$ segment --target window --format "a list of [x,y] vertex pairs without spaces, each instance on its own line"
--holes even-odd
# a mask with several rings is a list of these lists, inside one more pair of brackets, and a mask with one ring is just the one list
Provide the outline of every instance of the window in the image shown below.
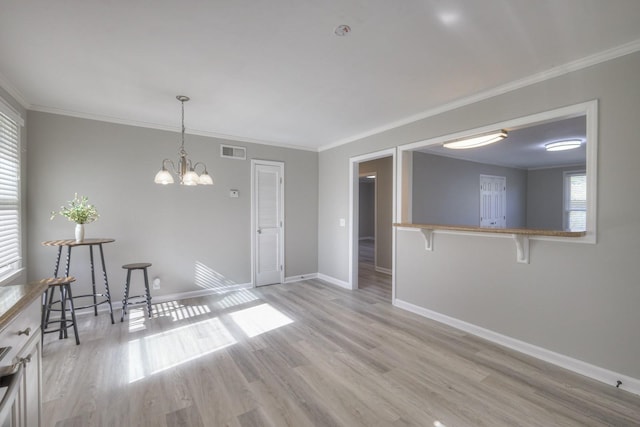
[[564,172],[564,226],[566,231],[586,231],[587,206],[587,180],[585,171]]
[[21,120],[7,108],[4,103],[0,103],[0,281],[21,269],[21,243],[20,220],[21,213],[20,202],[20,156],[19,145]]

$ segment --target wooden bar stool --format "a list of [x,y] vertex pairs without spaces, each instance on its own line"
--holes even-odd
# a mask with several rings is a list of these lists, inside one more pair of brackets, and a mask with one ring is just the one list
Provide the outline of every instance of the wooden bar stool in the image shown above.
[[[72,292],[70,284],[76,280],[73,276],[58,278],[48,278],[37,282],[46,284],[50,287],[42,294],[42,303],[41,324],[42,336],[47,333],[59,332],[59,339],[68,338],[67,331],[69,327],[73,327],[76,344],[80,344]],[[60,311],[60,317],[56,319],[50,319],[51,311]],[[59,323],[58,329],[47,329],[50,323]],[[60,294],[60,299],[56,301],[53,300],[57,288]],[[52,307],[56,303],[60,303],[60,308],[58,309]],[[67,319],[66,314],[68,310],[71,315],[71,320]],[[69,306],[67,309],[67,302]]]
[[[153,265],[150,263],[134,263],[123,265],[122,268],[127,270],[127,275],[124,292],[124,297],[122,303],[122,312],[121,321],[122,323],[126,314],[127,306],[143,304],[146,303],[148,316],[150,319],[152,314],[151,299],[151,294],[149,288],[147,268]],[[145,295],[129,296],[131,273],[135,270],[142,270],[144,275]],[[131,302],[128,300],[135,298],[141,298],[144,297],[144,300]]]

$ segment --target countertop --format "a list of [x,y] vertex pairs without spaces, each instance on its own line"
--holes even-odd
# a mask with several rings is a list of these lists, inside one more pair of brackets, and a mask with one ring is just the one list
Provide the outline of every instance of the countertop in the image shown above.
[[431,230],[443,230],[469,232],[503,234],[511,234],[529,236],[569,237],[576,238],[585,236],[586,232],[582,231],[578,232],[572,232],[556,230],[523,229],[519,228],[515,229],[511,228],[492,228],[484,227],[462,226],[449,225],[427,224],[399,223],[395,223],[394,226],[401,227],[424,229]]
[[4,330],[7,325],[24,309],[37,298],[41,297],[42,293],[48,288],[48,284],[43,281],[29,284],[1,286],[0,289],[0,331]]

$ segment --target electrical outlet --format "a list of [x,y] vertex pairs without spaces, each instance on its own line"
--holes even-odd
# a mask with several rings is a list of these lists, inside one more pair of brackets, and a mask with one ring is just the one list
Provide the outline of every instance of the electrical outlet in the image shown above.
[[161,286],[160,285],[161,282],[159,277],[155,277],[152,282],[152,288],[155,290],[159,290]]

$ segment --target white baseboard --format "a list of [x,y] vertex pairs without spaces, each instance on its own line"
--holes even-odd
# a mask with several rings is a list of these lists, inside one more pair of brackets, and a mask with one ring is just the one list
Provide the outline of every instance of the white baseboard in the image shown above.
[[381,273],[389,275],[392,275],[392,271],[391,269],[377,266],[375,267],[375,271]]
[[[199,297],[204,296],[229,292],[252,288],[252,283],[246,283],[244,284],[239,284],[227,287],[223,290],[219,289],[203,289],[192,291],[164,295],[154,296],[152,291],[152,304],[161,303]],[[80,315],[93,314],[94,312],[93,308],[86,308],[81,310],[77,310],[75,314]],[[114,311],[122,309],[122,300],[112,300],[112,307]],[[108,304],[103,304],[98,307],[98,312],[104,312],[108,311]]]
[[317,273],[317,278],[327,282],[334,285],[350,290],[352,289],[349,283],[333,277],[321,273]]
[[498,333],[475,325],[395,298],[393,305],[422,316],[453,327],[488,340],[503,346],[580,374],[604,383],[615,386],[619,380],[623,383],[618,388],[640,395],[640,380],[629,376],[618,373],[543,348]]
[[318,273],[311,273],[307,274],[293,276],[285,277],[284,283],[292,283],[305,280],[314,279],[318,277]]
[[202,289],[198,290],[179,293],[165,295],[161,295],[154,298],[152,294],[152,301],[158,303],[185,299],[192,298],[214,294],[218,294],[247,289],[253,288],[252,283],[246,283],[242,284],[238,284],[231,286],[225,287],[222,289]]

